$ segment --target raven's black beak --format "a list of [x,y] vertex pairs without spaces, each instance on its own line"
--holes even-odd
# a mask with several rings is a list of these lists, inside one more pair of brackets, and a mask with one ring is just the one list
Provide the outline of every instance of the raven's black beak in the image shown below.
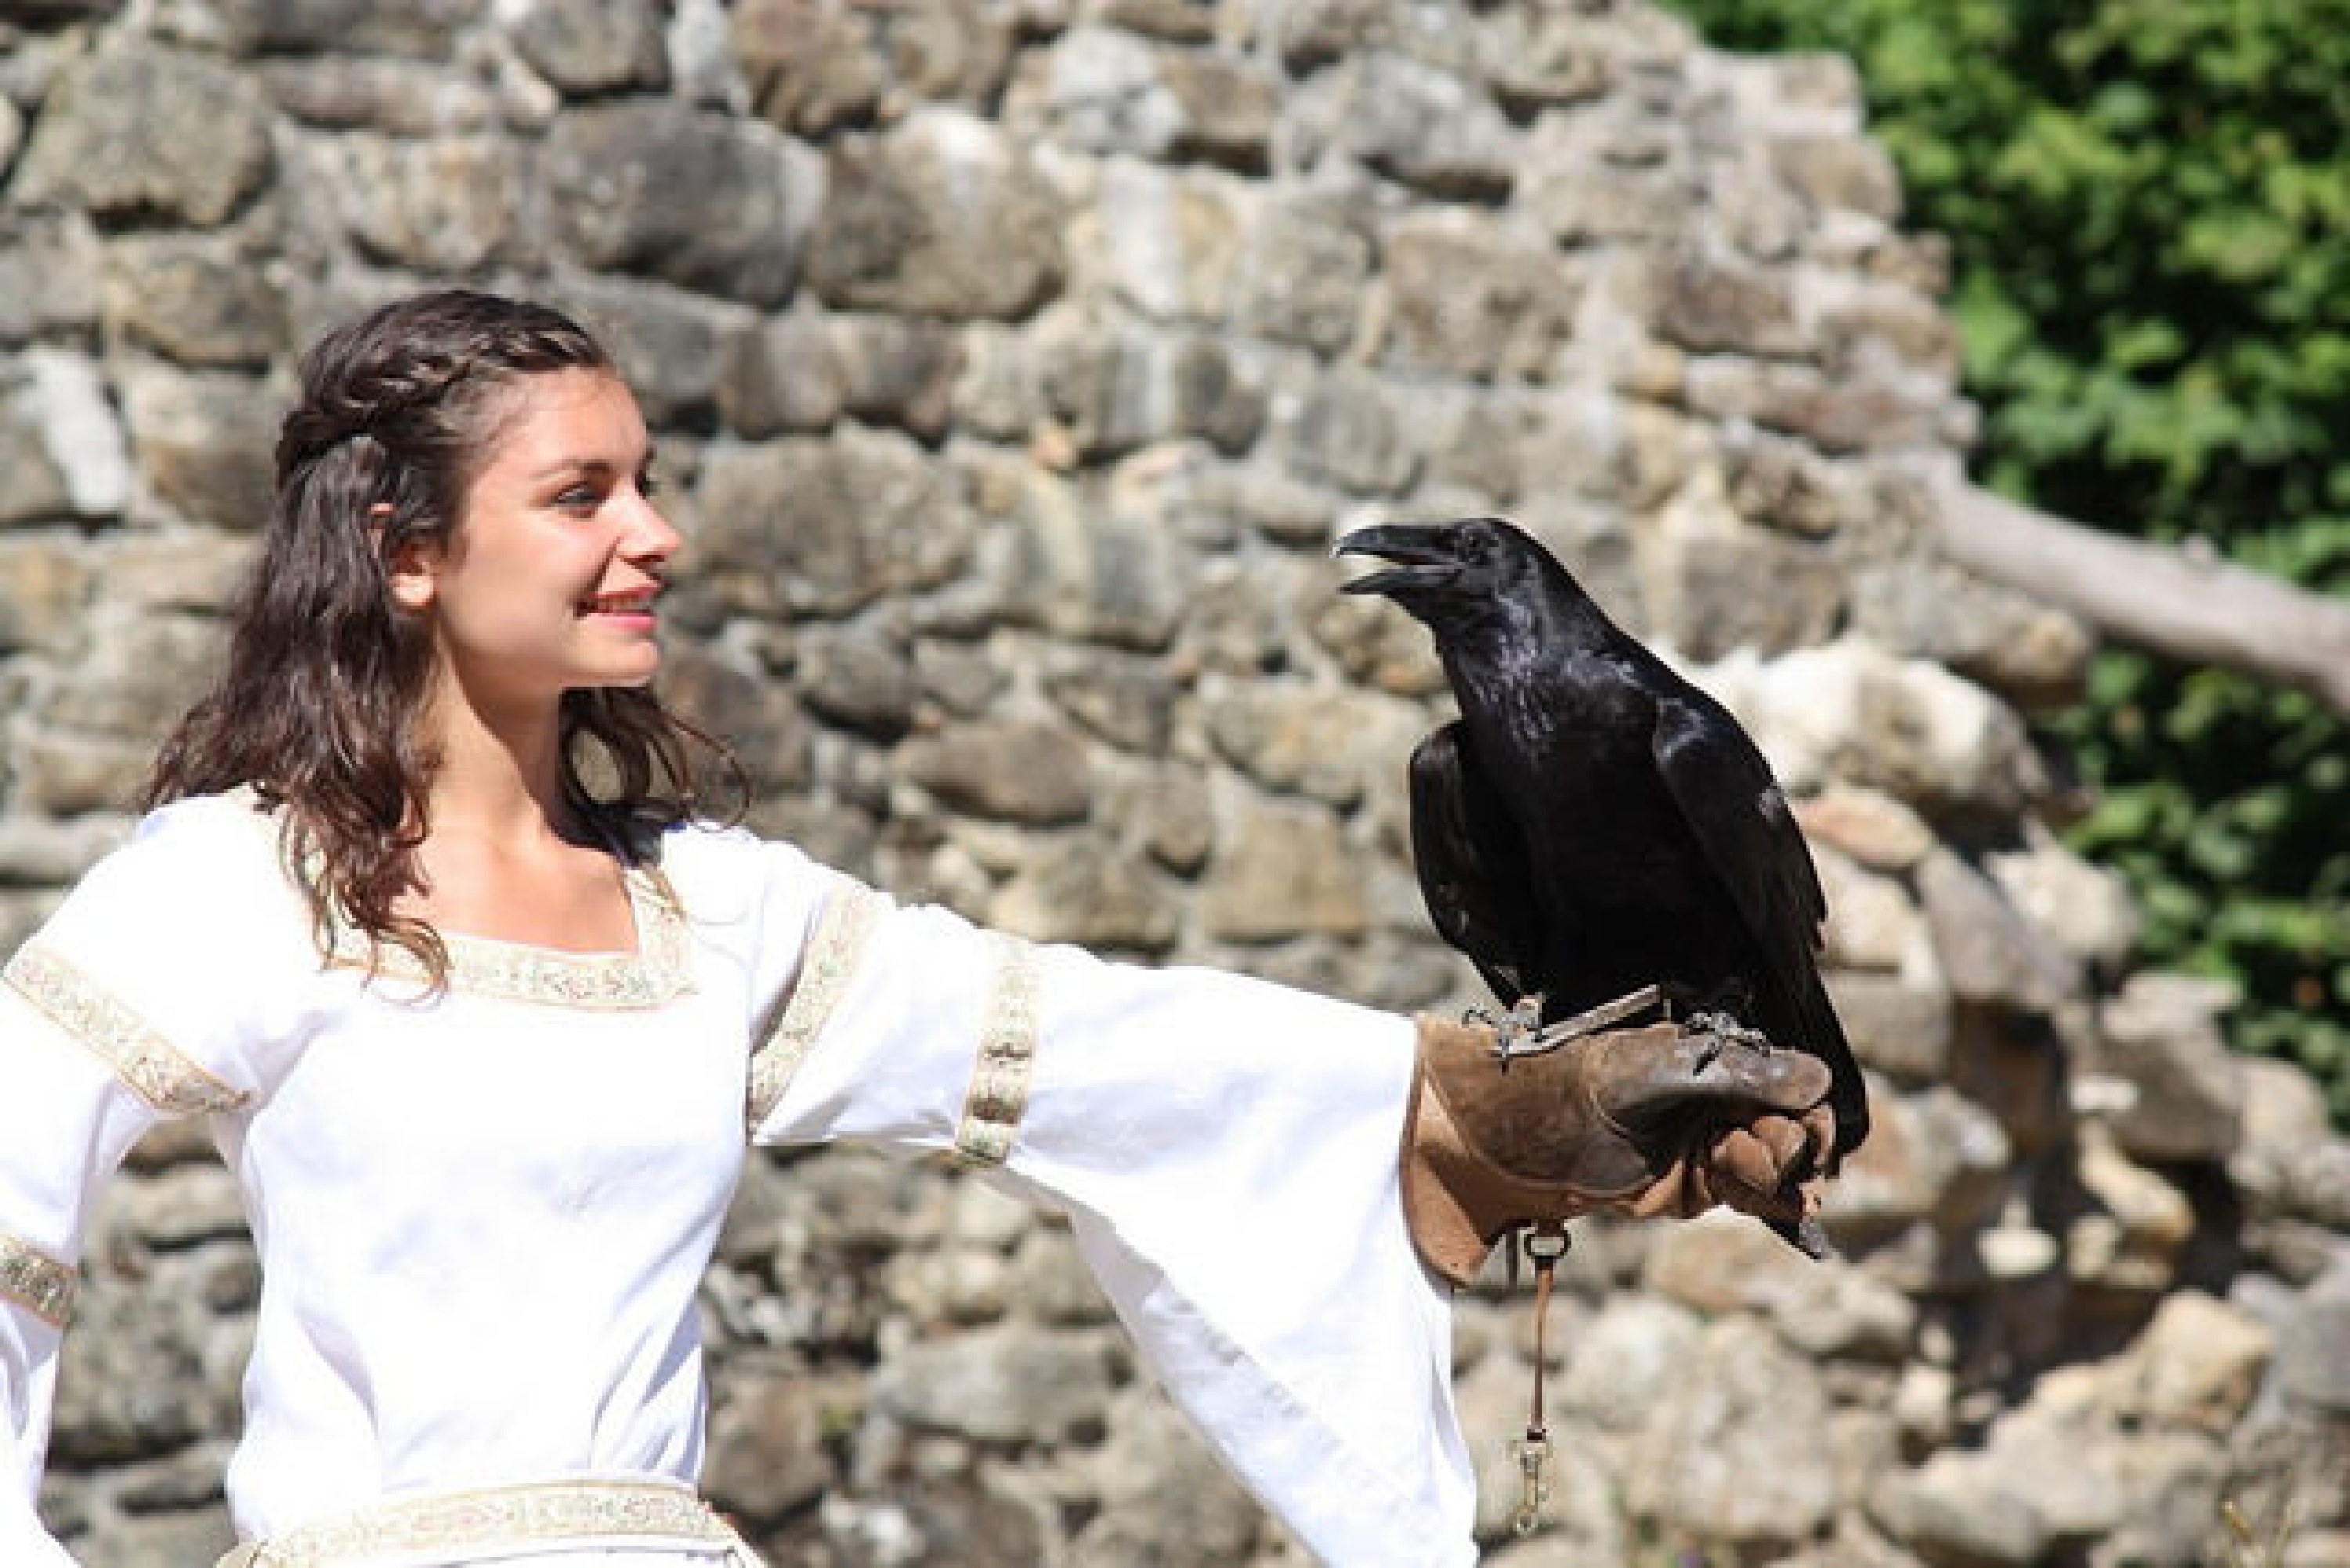
[[1395,564],[1391,568],[1350,580],[1340,587],[1344,593],[1393,595],[1399,589],[1430,588],[1451,580],[1458,572],[1458,559],[1451,541],[1452,524],[1388,524],[1362,527],[1342,536],[1334,546],[1333,555],[1367,554]]

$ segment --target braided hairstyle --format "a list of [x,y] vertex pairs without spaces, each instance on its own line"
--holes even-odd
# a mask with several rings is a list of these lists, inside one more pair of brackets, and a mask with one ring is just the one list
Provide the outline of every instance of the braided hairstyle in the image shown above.
[[[424,801],[436,761],[415,730],[434,671],[430,630],[393,603],[390,566],[411,542],[446,540],[509,417],[511,388],[522,378],[575,369],[618,374],[605,350],[577,322],[543,305],[470,290],[443,290],[399,300],[326,335],[301,362],[299,399],[280,427],[273,507],[257,556],[234,605],[225,670],[167,738],[141,796],[141,806],[248,785],[281,814],[286,859],[296,870],[322,946],[338,922],[415,953],[438,988],[446,982],[447,950],[427,922],[394,912],[400,897],[421,884],[415,853],[429,829]],[[561,701],[565,797],[582,828],[639,851],[653,833],[696,815],[710,761],[740,797],[743,775],[724,748],[645,689],[571,690]]]

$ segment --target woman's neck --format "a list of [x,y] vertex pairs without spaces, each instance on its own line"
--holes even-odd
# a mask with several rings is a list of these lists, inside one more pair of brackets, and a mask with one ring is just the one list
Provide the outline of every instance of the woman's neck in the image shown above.
[[494,723],[466,704],[437,705],[427,729],[435,761],[425,803],[429,835],[460,833],[519,846],[547,838],[576,841],[582,827],[564,786],[559,719],[554,711]]

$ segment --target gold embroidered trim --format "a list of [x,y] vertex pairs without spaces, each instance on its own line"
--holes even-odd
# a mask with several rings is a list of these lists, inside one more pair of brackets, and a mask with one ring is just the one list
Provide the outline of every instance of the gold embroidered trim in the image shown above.
[[399,1553],[462,1552],[472,1557],[557,1543],[650,1542],[690,1547],[718,1546],[749,1556],[736,1532],[697,1495],[683,1487],[648,1482],[566,1482],[531,1484],[394,1500],[336,1519],[307,1525],[268,1541],[241,1547],[221,1559],[221,1568],[332,1568]]
[[18,1238],[0,1232],[0,1299],[16,1303],[56,1328],[66,1328],[78,1288],[78,1277],[72,1267]]
[[747,1126],[754,1134],[774,1111],[793,1077],[812,1049],[856,971],[875,926],[894,902],[875,889],[853,884],[827,901],[820,914],[807,953],[774,1025],[752,1055],[746,1107]]
[[5,968],[5,980],[65,1033],[106,1063],[120,1079],[155,1109],[169,1116],[190,1116],[235,1110],[250,1096],[205,1071],[115,996],[58,953],[36,941],[22,948]]
[[[494,998],[599,1012],[659,1008],[692,990],[687,957],[687,926],[678,899],[658,870],[638,865],[623,873],[639,940],[636,952],[579,953],[460,933],[443,933],[450,990]],[[334,933],[332,956],[336,963],[422,986],[430,981],[422,961],[409,950],[387,942],[371,949],[364,933],[338,923]]]
[[997,949],[996,967],[986,1015],[955,1141],[955,1152],[966,1162],[985,1165],[1001,1164],[1007,1158],[1027,1102],[1038,1027],[1039,966],[1035,948],[1025,941],[998,933],[992,939]]

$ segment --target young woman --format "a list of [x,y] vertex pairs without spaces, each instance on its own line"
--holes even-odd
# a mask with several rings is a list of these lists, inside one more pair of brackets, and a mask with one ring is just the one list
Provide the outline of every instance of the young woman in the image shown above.
[[[1409,1021],[1232,975],[1122,967],[978,929],[941,909],[901,907],[783,845],[700,824],[702,777],[721,755],[653,695],[660,602],[681,542],[657,505],[651,442],[630,394],[591,337],[546,307],[452,291],[400,301],[328,337],[310,354],[278,447],[275,513],[234,619],[224,674],[165,744],[134,840],[99,864],[5,969],[0,1037],[0,1562],[67,1563],[33,1513],[60,1335],[71,1314],[80,1227],[94,1189],[158,1120],[203,1115],[240,1183],[265,1271],[242,1438],[227,1482],[243,1564],[561,1561],[656,1568],[752,1560],[696,1495],[704,1400],[694,1296],[748,1144],[843,1138],[960,1156],[1059,1210],[1153,1366],[1231,1465],[1317,1553],[1345,1565],[1470,1561],[1471,1473],[1451,1411],[1444,1287],[1416,1253],[1397,1178],[1417,1057]],[[1455,1273],[1520,1213],[1464,1188],[1458,1139],[1422,1176],[1453,1230],[1430,1258]],[[1802,1111],[1819,1089],[1775,1066],[1740,1082],[1741,1112]],[[1707,1200],[1711,1144],[1666,1174],[1682,1209]],[[1566,1115],[1567,1144],[1618,1151],[1621,1129]],[[1557,1189],[1561,1214],[1628,1193]]]

